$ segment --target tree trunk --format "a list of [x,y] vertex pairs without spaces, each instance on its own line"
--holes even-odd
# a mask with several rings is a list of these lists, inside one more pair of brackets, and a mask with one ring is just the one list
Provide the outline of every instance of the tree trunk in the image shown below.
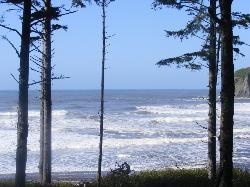
[[44,69],[45,65],[45,53],[46,55],[45,47],[45,43],[44,41],[45,39],[43,35],[43,51],[42,60],[41,77],[41,82],[40,87],[41,85],[40,108],[40,152],[39,169],[39,180],[41,184],[43,181],[43,170],[44,152],[44,97],[45,99],[44,94],[45,85],[44,83],[45,77],[45,73]]
[[46,0],[45,3],[45,7],[46,15],[45,19],[44,28],[45,33],[44,40],[45,53],[44,55],[45,59],[44,64],[44,73],[45,78],[44,83],[44,140],[43,169],[43,183],[44,185],[52,183],[51,182],[51,125],[52,119],[51,88],[51,17],[50,13],[51,5],[51,0]]
[[[211,15],[210,20],[210,39],[209,60],[209,97],[208,101],[209,105],[209,112],[208,117],[209,115],[208,126],[208,176],[211,181],[214,182],[216,177],[216,94],[217,80],[217,76],[216,45],[216,23],[212,17]],[[210,9],[213,15],[216,15],[216,0],[210,0]]]
[[221,16],[221,24],[222,44],[221,49],[222,47],[221,60],[221,115],[220,138],[220,169],[222,174],[220,182],[220,187],[232,187],[232,182],[233,172],[232,174],[233,166],[232,156],[233,150],[233,126],[234,122],[233,118],[234,114],[234,92],[235,88],[234,83],[234,74],[233,51],[233,43],[232,45],[233,37],[232,23],[231,12],[232,0],[220,0]]
[[16,162],[16,170],[15,183],[16,187],[25,187],[25,176],[27,156],[27,148],[28,126],[28,92],[29,70],[29,61],[30,39],[30,34],[31,28],[30,30],[31,16],[31,0],[24,1],[22,29],[21,46],[20,56],[19,81],[19,93],[18,112],[17,135],[17,139]]
[[101,84],[101,105],[100,122],[100,134],[99,151],[98,169],[98,187],[102,186],[101,185],[101,174],[102,158],[103,132],[104,111],[104,86],[105,80],[104,82],[105,74],[105,66],[106,48],[106,9],[105,11],[106,5],[106,0],[103,0],[102,3],[102,17],[103,19],[102,24],[103,29],[102,36],[103,43],[102,50],[102,67]]

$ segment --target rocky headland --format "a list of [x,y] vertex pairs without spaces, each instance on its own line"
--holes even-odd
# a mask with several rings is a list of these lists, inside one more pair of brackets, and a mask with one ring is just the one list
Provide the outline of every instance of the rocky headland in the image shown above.
[[246,68],[240,69],[235,72],[235,97],[250,97],[250,67]]

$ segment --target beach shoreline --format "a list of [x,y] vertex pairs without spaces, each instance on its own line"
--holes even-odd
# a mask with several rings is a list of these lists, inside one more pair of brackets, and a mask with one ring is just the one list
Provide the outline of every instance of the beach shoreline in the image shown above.
[[[77,171],[73,172],[52,172],[52,181],[55,182],[68,182],[72,183],[87,182],[91,182],[95,181],[97,176],[97,172],[95,171]],[[12,174],[0,174],[0,181],[7,181],[14,180],[15,178],[15,173],[10,173]],[[27,181],[32,181],[37,182],[39,178],[39,173],[27,173],[26,175]],[[107,175],[108,172],[107,171],[103,171],[102,173],[103,176]]]

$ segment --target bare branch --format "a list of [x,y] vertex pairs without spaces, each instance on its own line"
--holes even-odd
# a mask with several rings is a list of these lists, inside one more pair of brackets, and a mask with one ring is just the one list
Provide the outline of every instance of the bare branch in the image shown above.
[[4,28],[11,31],[16,32],[21,38],[22,35],[18,30],[7,26],[2,24],[0,24],[0,27]]
[[31,67],[30,69],[33,71],[38,72],[36,73],[41,73],[41,72]]
[[19,82],[11,72],[11,75],[15,81],[19,84]]
[[18,50],[12,42],[5,36],[1,36],[1,38],[7,41],[15,51],[18,57],[20,58],[20,54]]
[[203,129],[207,130],[208,128],[201,125],[197,122],[195,123]]
[[[61,76],[53,77],[52,76],[51,80],[57,80],[68,79],[71,77],[65,77],[67,76],[59,75]],[[30,86],[38,84],[45,82],[45,79],[38,81],[34,81],[33,79],[33,82],[28,85]]]

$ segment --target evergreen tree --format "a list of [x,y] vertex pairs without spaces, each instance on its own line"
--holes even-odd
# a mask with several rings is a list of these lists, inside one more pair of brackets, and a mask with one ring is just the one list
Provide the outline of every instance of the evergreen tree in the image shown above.
[[102,164],[103,146],[103,131],[104,113],[104,98],[105,80],[105,70],[106,52],[106,38],[107,40],[106,31],[106,10],[107,4],[106,0],[102,0],[101,4],[102,10],[102,50],[102,60],[101,79],[101,97],[100,123],[100,133],[99,150],[98,169],[98,187],[101,187],[101,174],[102,168],[101,170]]
[[[217,64],[216,47],[217,49],[216,42],[217,38],[216,37],[216,23],[210,15],[209,41],[209,58],[208,62],[209,72],[209,99],[208,97],[209,112],[208,117],[209,115],[208,124],[208,176],[210,180],[214,182],[216,178],[216,96],[217,94],[216,90],[217,86],[217,71],[218,73],[217,66],[218,68]],[[210,10],[215,16],[216,14],[216,0],[210,0]]]
[[64,76],[54,77],[52,75],[52,68],[51,64],[52,58],[52,49],[51,45],[52,41],[51,40],[52,32],[61,29],[67,30],[67,26],[65,26],[58,24],[51,24],[52,20],[58,20],[61,16],[73,13],[76,11],[65,10],[63,11],[60,7],[56,7],[52,6],[51,0],[45,0],[43,6],[39,5],[39,9],[34,13],[35,21],[43,23],[40,24],[42,31],[37,33],[39,33],[39,37],[42,41],[42,48],[41,54],[42,52],[41,77],[41,90],[40,123],[40,149],[39,172],[39,176],[40,182],[46,185],[51,183],[51,172],[52,150],[51,146],[52,142],[51,139],[52,117],[52,110],[51,85],[52,80],[56,79],[60,79],[69,78]]
[[43,27],[44,33],[43,41],[44,51],[43,59],[44,71],[44,85],[43,83],[44,88],[42,92],[43,92],[44,101],[43,105],[44,109],[43,112],[44,116],[43,120],[44,124],[44,132],[43,136],[44,140],[43,155],[43,180],[42,180],[44,185],[47,184],[51,183],[51,152],[51,128],[52,118],[51,87],[51,52],[52,54],[51,47],[51,21],[52,17],[51,10],[51,0],[45,0],[44,5],[45,16],[44,21],[44,29]]
[[[101,79],[101,88],[100,107],[100,132],[99,149],[98,166],[97,179],[98,183],[98,187],[102,186],[101,185],[102,162],[103,152],[103,137],[104,117],[104,108],[105,80],[105,68],[107,49],[107,40],[109,37],[108,35],[107,37],[106,24],[106,9],[109,4],[116,0],[93,0],[95,1],[97,5],[101,6],[102,12],[102,56]],[[83,7],[84,5],[82,1],[80,0],[74,0],[73,3],[74,5]]]
[[[196,0],[185,1],[181,0],[174,0],[176,1],[168,0],[156,0],[154,4],[155,6],[164,5],[171,7],[179,9],[185,9],[189,14],[194,16],[192,20],[187,24],[185,28],[178,31],[166,31],[168,36],[178,37],[182,39],[186,39],[192,36],[200,38],[204,41],[201,50],[190,53],[187,53],[178,57],[170,58],[159,61],[157,65],[170,65],[174,63],[179,67],[183,67],[188,68],[195,70],[199,70],[203,66],[209,67],[209,97],[208,102],[209,106],[208,133],[208,175],[211,180],[215,183],[216,173],[216,95],[217,77],[219,61],[220,43],[220,25],[216,26],[216,21],[213,19],[217,12],[216,7],[216,0],[210,0],[208,5],[205,5],[203,0],[200,1]],[[249,28],[249,15],[237,12],[233,13],[235,20],[233,20],[234,26],[237,26],[245,28]],[[234,51],[239,54],[243,55],[237,46],[245,44],[245,43],[240,41],[238,36],[234,36],[234,45],[235,43]],[[198,57],[203,61],[209,62],[207,66],[197,61]],[[216,36],[218,36],[218,43],[216,47]],[[217,55],[215,54],[217,49]]]
[[28,92],[29,70],[29,60],[30,40],[31,8],[31,0],[25,0],[23,3],[23,16],[21,44],[20,59],[20,65],[19,72],[20,70],[19,79],[19,93],[18,112],[17,135],[17,139],[16,162],[16,177],[15,181],[16,187],[25,187],[25,176],[27,156],[27,148],[28,126]]
[[[180,37],[181,39],[190,37],[190,35],[199,37],[200,38],[206,38],[201,50],[194,52],[185,54],[181,56],[168,59],[158,62],[159,65],[169,65],[175,62],[179,67],[183,66],[190,69],[199,70],[203,66],[200,62],[196,63],[195,59],[199,57],[203,60],[208,62],[209,73],[209,99],[208,97],[209,110],[208,117],[209,115],[208,124],[208,175],[210,180],[215,181],[216,175],[216,101],[217,69],[218,65],[217,64],[216,54],[217,48],[216,42],[217,38],[216,31],[216,23],[211,16],[208,16],[208,9],[202,2],[196,1],[190,1],[188,6],[194,8],[187,8],[188,13],[194,15],[194,18],[189,22],[185,28],[179,31],[167,31],[168,35],[171,36]],[[210,0],[209,9],[216,15],[216,0]],[[180,2],[173,5],[181,9],[186,7]],[[204,24],[204,19],[208,20]],[[197,36],[198,32],[202,36]]]
[[17,134],[17,138],[16,161],[16,166],[15,187],[24,187],[25,185],[26,176],[25,171],[26,173],[27,149],[28,125],[28,92],[29,82],[28,84],[29,78],[29,61],[31,33],[31,18],[32,0],[24,0],[26,1],[21,0],[17,1],[18,0],[5,0],[0,3],[5,3],[11,5],[21,7],[22,11],[22,32],[20,33],[15,29],[10,28],[5,26],[1,24],[1,27],[14,31],[20,35],[21,39],[21,44],[20,53],[14,46],[11,42],[9,42],[15,49],[18,55],[20,60],[19,75],[19,81],[18,79],[19,87],[18,111]]
[[234,76],[233,48],[233,26],[231,10],[232,4],[232,0],[220,0],[221,18],[220,22],[221,28],[222,40],[221,48],[222,46],[221,59],[221,114],[220,137],[220,165],[221,179],[219,185],[221,187],[232,187],[233,169],[233,159],[232,161],[233,153],[233,126],[234,122],[233,118],[234,114],[234,93],[235,89]]

